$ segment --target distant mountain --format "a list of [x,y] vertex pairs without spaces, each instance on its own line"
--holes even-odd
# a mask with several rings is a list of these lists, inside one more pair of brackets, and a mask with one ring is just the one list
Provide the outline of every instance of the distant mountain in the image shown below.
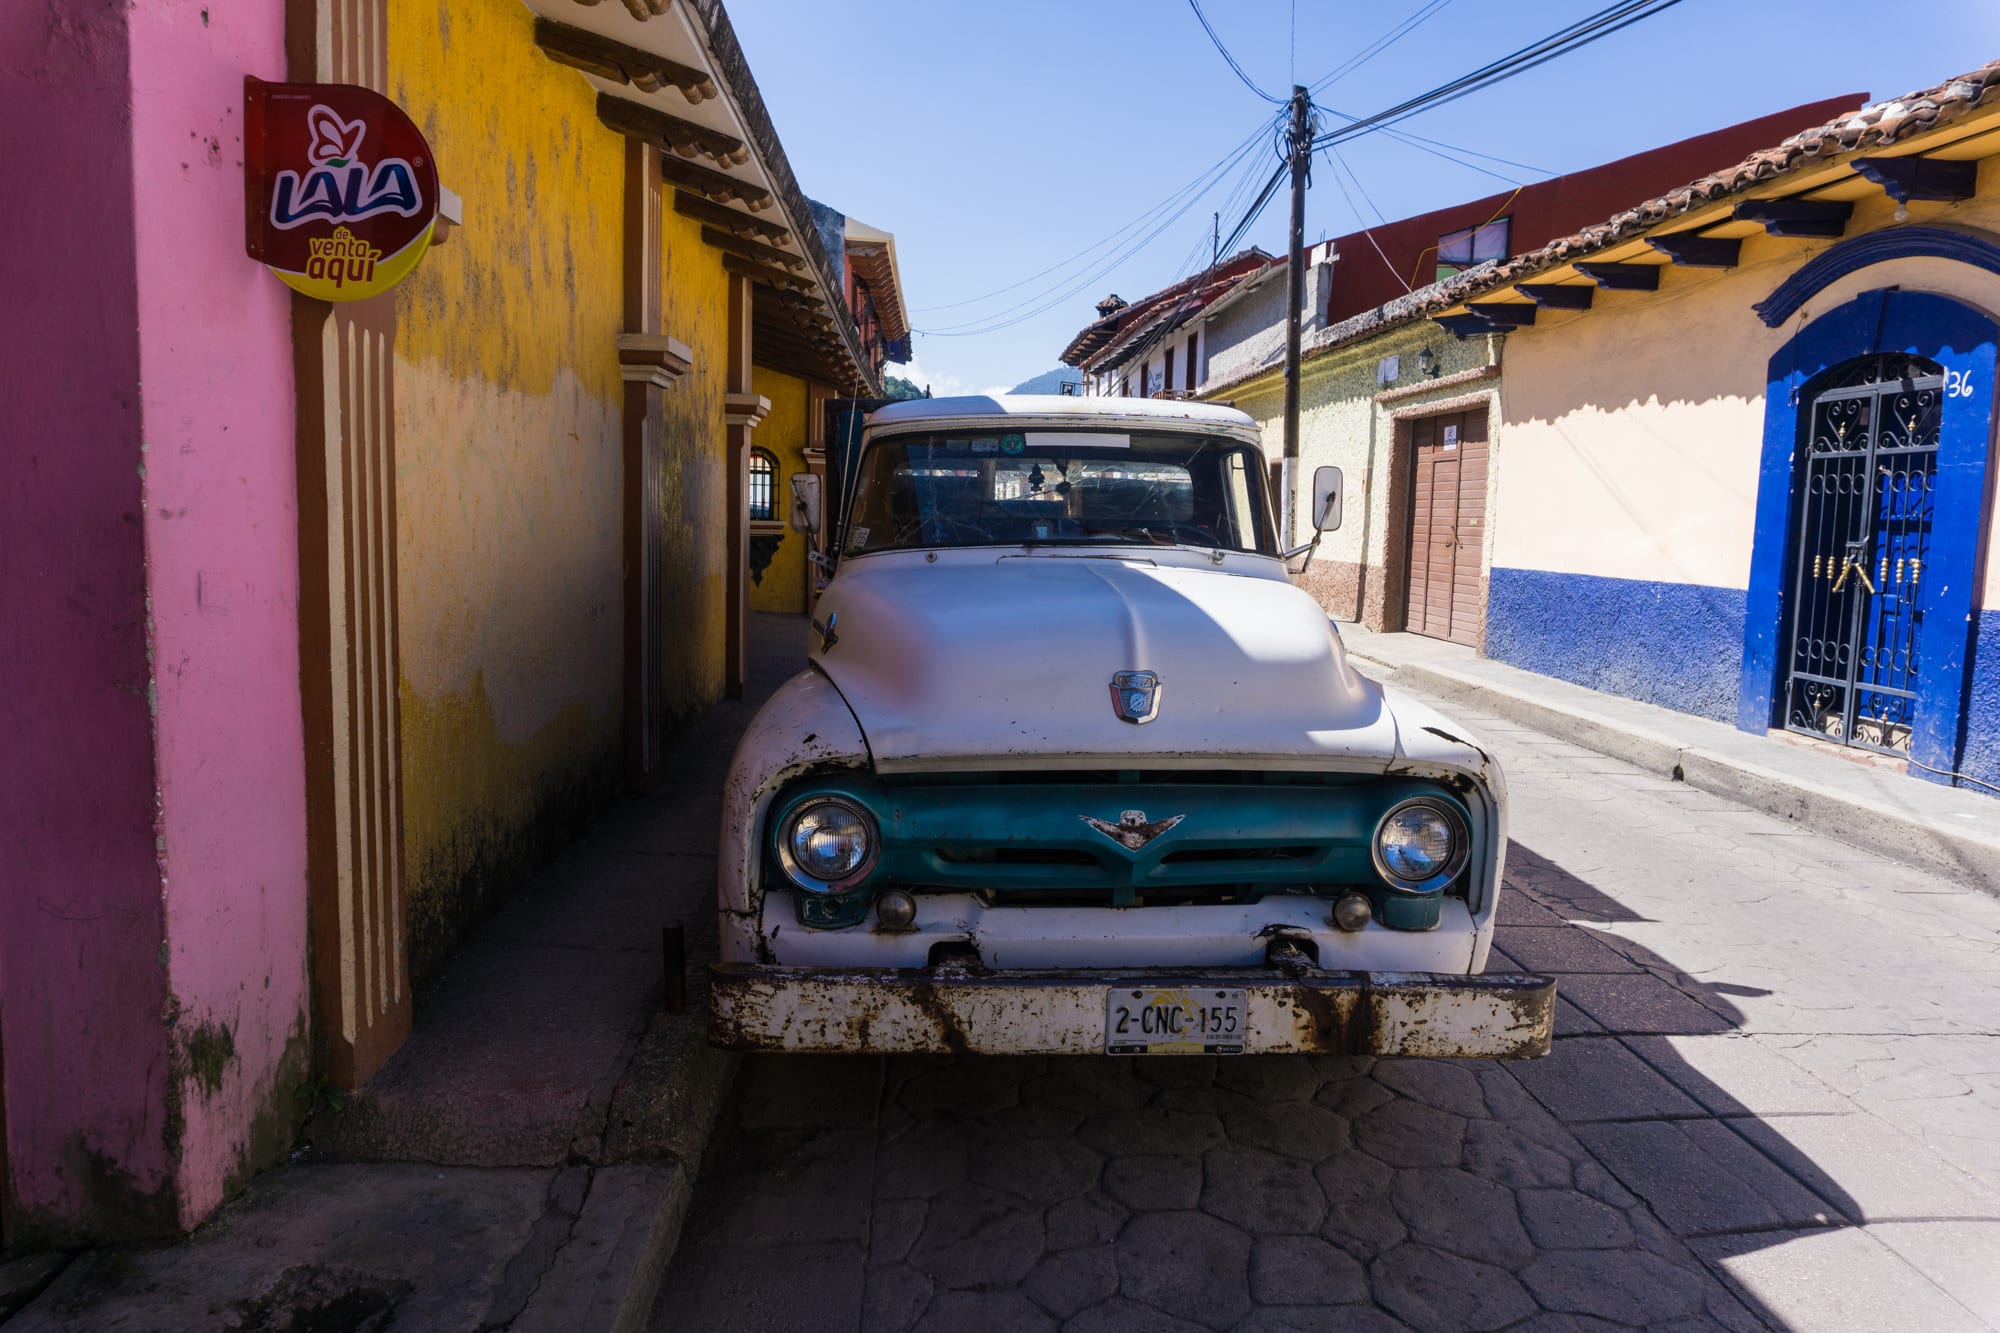
[[1064,366],[1034,377],[1015,386],[1010,392],[1016,394],[1059,394],[1063,383],[1081,384],[1081,374],[1077,369]]

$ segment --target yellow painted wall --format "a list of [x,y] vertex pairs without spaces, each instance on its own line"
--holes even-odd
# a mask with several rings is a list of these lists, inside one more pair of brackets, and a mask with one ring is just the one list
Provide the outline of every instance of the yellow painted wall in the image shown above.
[[[1492,563],[1505,567],[1734,588],[1745,588],[1750,562],[1768,359],[1807,322],[1869,290],[1891,286],[1940,293],[2000,317],[2000,277],[1942,259],[1899,260],[1866,267],[1825,289],[1780,328],[1766,328],[1752,308],[1813,255],[1837,242],[1780,240],[1757,235],[1744,240],[1740,266],[1730,270],[1665,269],[1658,293],[1599,293],[1594,311],[1572,314],[1543,310],[1535,326],[1507,337],[1502,448],[1506,458]],[[1912,203],[1910,221],[1937,221],[2000,230],[2000,161],[1988,160],[1980,175],[1982,196],[1957,205]],[[1847,236],[1895,224],[1893,203],[1877,194],[1858,203]],[[1987,587],[2000,585],[2000,542],[1988,541]]]
[[663,392],[663,466],[658,504],[663,517],[661,550],[665,633],[662,660],[669,726],[682,727],[723,694],[728,547],[727,476],[724,463],[729,277],[722,268],[720,252],[700,242],[700,224],[673,211],[670,199],[663,218],[663,331],[690,346],[693,366],[674,387]]
[[622,747],[621,388],[614,343],[621,324],[623,140],[598,123],[588,82],[537,52],[530,12],[515,0],[392,0],[388,22],[390,93],[419,123],[435,152],[441,181],[464,197],[464,221],[397,291],[396,407],[404,832],[412,972],[421,979],[513,876],[577,826],[615,784]]
[[772,453],[777,461],[774,491],[774,516],[785,528],[773,560],[750,590],[751,605],[754,610],[799,613],[804,611],[805,536],[791,527],[790,479],[806,468],[804,452],[808,438],[809,383],[801,378],[753,365],[753,391],[771,400],[770,414],[754,433],[753,444]]

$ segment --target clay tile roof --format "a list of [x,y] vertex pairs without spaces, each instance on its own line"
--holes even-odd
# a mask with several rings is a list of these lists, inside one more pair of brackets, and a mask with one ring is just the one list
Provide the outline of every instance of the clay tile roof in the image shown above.
[[1864,107],[1792,136],[1778,145],[1757,151],[1735,165],[1616,214],[1612,218],[1485,269],[1470,270],[1424,290],[1425,299],[1413,314],[1426,314],[1452,307],[1484,292],[1512,284],[1535,273],[1598,252],[1675,217],[1828,158],[1855,151],[1888,146],[1959,119],[1980,105],[2000,99],[2000,59],[1938,86]]

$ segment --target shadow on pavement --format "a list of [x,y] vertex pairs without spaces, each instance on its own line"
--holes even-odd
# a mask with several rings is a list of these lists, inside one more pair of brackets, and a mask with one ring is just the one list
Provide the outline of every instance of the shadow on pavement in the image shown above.
[[763,1057],[749,1061],[655,1314],[655,1328],[760,1328],[1163,1330],[1230,1329],[1766,1328],[1785,1325],[1711,1265],[1803,1230],[1856,1223],[1863,1211],[1770,1116],[1849,1109],[1815,1080],[1732,1033],[1743,1021],[1729,985],[1698,981],[1655,953],[1585,925],[1638,919],[1616,900],[1529,849],[1513,846],[1493,969],[1556,973],[1565,996],[1555,1051],[1542,1061],[1507,1063],[1316,1057],[1191,1058]]

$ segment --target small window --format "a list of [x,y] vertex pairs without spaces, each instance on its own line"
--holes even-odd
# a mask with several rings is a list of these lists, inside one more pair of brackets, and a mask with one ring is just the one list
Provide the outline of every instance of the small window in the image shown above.
[[1437,251],[1438,263],[1437,278],[1441,280],[1477,264],[1506,258],[1509,254],[1510,219],[1502,218],[1474,228],[1468,228],[1449,233],[1440,238]]
[[749,458],[748,495],[748,517],[754,521],[774,519],[774,493],[776,469],[775,455],[762,448],[751,448]]

